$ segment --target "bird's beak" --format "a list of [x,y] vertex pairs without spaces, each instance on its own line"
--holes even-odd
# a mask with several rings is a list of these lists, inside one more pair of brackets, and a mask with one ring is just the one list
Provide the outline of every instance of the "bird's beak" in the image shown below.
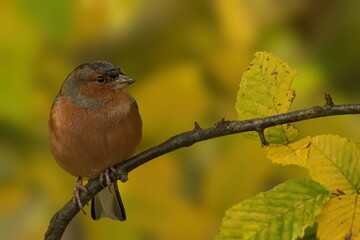
[[114,90],[123,88],[135,82],[135,80],[129,77],[122,75],[120,75],[115,79],[114,84]]

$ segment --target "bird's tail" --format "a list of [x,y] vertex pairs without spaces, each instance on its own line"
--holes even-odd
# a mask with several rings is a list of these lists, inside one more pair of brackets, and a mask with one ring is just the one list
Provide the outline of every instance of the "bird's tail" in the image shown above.
[[107,217],[116,220],[125,221],[126,219],[125,209],[122,201],[120,195],[118,187],[116,182],[111,184],[108,188],[106,188],[101,191],[92,199],[91,210],[91,215],[94,220],[98,220],[102,218]]

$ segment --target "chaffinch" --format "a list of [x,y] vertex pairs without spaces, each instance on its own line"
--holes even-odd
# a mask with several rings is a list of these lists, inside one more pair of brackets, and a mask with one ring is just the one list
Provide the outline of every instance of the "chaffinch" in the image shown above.
[[49,124],[49,130],[51,149],[55,159],[62,168],[71,174],[78,177],[74,193],[74,199],[82,210],[82,205],[80,201],[80,191],[87,191],[82,184],[82,178],[91,179],[100,177],[101,182],[104,177],[110,188],[105,188],[92,199],[91,214],[94,220],[106,217],[119,220],[126,220],[125,211],[116,182],[111,184],[109,177],[109,170],[116,171],[112,166],[125,160],[132,156],[141,140],[142,132],[142,122],[135,99],[127,92],[126,87],[135,81],[127,76],[117,65],[104,61],[93,61],[81,65],[74,69],[65,80],[51,108]]

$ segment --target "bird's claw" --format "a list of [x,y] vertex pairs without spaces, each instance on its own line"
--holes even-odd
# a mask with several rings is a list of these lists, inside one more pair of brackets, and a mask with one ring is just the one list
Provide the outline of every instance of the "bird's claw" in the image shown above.
[[81,202],[80,196],[81,192],[82,191],[86,193],[88,192],[87,188],[83,186],[83,181],[82,177],[78,177],[78,178],[75,185],[74,191],[73,202],[78,205],[78,206],[84,214],[86,214],[84,210],[83,211],[83,206]]
[[114,173],[115,174],[119,174],[117,170],[113,167],[112,167],[105,169],[105,170],[102,174],[101,172],[99,179],[102,185],[104,186],[108,186],[112,183],[111,182],[109,174],[110,171]]

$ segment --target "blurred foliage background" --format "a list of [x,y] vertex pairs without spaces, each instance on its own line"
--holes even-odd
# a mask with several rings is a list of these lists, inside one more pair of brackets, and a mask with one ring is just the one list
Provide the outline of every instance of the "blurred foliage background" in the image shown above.
[[[60,168],[53,159],[49,149],[47,123],[52,102],[66,76],[79,64],[96,59],[110,60],[120,66],[138,82],[128,89],[137,99],[144,122],[144,133],[140,151],[157,144],[177,133],[192,129],[194,121],[206,128],[222,118],[237,119],[234,107],[238,85],[242,74],[255,51],[262,50],[269,51],[285,60],[299,71],[293,85],[297,95],[292,110],[324,104],[323,93],[330,93],[336,103],[359,102],[360,24],[360,1],[264,0],[210,1],[176,0],[104,0],[50,1],[2,0],[1,7],[0,69],[2,73],[0,83],[0,239],[42,239],[52,215],[71,198],[75,179]],[[284,167],[273,165],[265,157],[259,143],[236,135],[203,142],[156,159],[130,173],[128,182],[120,185],[129,220],[122,223],[109,220],[92,221],[86,208],[87,215],[78,214],[67,230],[63,239],[214,239],[225,210],[240,201],[270,188],[288,178],[306,177],[307,173],[296,167]],[[302,136],[330,133],[342,135],[356,141],[360,139],[359,116],[339,116],[296,123]]]

